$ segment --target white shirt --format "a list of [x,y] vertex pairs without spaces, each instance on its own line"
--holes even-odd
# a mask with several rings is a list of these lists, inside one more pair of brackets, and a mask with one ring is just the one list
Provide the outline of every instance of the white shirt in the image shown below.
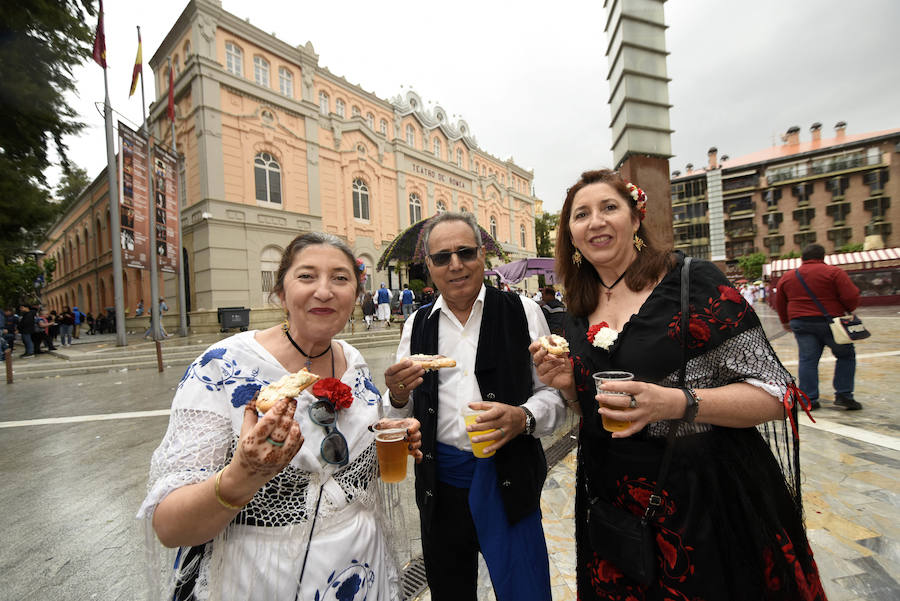
[[[486,289],[483,284],[465,325],[462,325],[440,296],[430,311],[441,309],[438,336],[438,353],[456,360],[456,367],[439,369],[437,440],[465,451],[472,451],[461,410],[470,402],[483,400],[474,370],[481,326]],[[566,409],[564,403],[554,389],[542,384],[532,364],[533,395],[521,406],[527,407],[535,417],[536,427],[534,436],[538,437],[552,433],[565,417]],[[519,296],[526,315],[530,339],[535,340],[550,333],[548,326],[539,305],[529,298]],[[397,362],[409,356],[412,330],[414,318],[408,318],[405,323],[396,356]],[[410,416],[414,400],[402,408],[391,407],[391,416]]]

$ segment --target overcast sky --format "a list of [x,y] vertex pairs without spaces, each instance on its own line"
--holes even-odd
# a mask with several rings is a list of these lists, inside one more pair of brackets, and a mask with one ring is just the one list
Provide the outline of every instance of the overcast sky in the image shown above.
[[[565,190],[586,169],[612,165],[604,26],[606,17],[602,0],[520,1],[516,3],[464,0],[449,3],[400,1],[386,4],[348,0],[338,3],[271,0],[224,0],[223,8],[294,46],[312,42],[320,65],[386,100],[412,87],[425,102],[439,103],[449,114],[464,117],[482,150],[535,171],[535,191],[550,212],[560,209]],[[665,5],[672,130],[672,170],[704,165],[710,145],[734,158],[772,145],[789,126],[799,125],[802,140],[809,139],[809,126],[816,121],[823,123],[823,138],[832,137],[834,123],[846,120],[850,134],[900,127],[900,72],[896,60],[900,0],[669,0]],[[142,28],[148,104],[153,93],[148,61],[187,3],[183,0],[157,0],[136,11],[134,0],[106,0],[105,9],[111,103],[122,119],[137,125],[142,121],[140,94],[127,98],[136,49],[136,24]],[[102,69],[91,61],[74,73],[80,95],[72,100],[88,127],[79,137],[68,139],[72,159],[95,177],[106,163],[102,110],[103,92]]]

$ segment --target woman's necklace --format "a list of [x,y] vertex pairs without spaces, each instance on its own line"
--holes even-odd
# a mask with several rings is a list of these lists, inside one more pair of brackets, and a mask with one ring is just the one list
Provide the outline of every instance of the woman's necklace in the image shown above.
[[606,285],[598,273],[598,279],[601,285],[606,289],[605,293],[607,297],[607,302],[609,302],[611,298],[612,293],[612,289],[623,279],[627,272],[627,268],[611,285]]
[[[298,351],[306,358],[305,367],[309,368],[313,359],[316,359],[323,356],[327,353],[332,350],[332,345],[330,342],[328,347],[322,352],[316,355],[311,356],[302,350],[300,346],[293,340],[287,328],[283,328],[283,332],[290,342],[295,348]],[[332,366],[332,372],[334,369],[333,364]]]

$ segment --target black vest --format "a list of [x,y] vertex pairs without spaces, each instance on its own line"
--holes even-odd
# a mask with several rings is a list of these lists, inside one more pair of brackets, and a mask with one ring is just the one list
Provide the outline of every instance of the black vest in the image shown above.
[[[475,365],[475,375],[484,401],[521,405],[532,395],[533,385],[531,372],[532,362],[528,347],[531,342],[525,313],[518,295],[487,286]],[[547,464],[540,441],[536,438],[522,434],[504,445],[494,456],[500,492],[508,520],[512,524],[538,509],[541,491],[547,472]],[[423,384],[413,392],[413,414],[421,422],[423,461],[416,465],[416,499],[424,527],[431,523],[435,504],[434,492],[437,485],[436,441],[438,400],[438,371],[425,373]],[[425,307],[416,314],[411,335],[411,353],[437,354],[438,350],[438,329],[440,310],[428,315],[431,307]]]

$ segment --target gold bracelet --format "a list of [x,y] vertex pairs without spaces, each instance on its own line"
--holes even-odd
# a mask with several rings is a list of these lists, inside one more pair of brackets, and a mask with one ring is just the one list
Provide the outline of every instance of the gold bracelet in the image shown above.
[[231,510],[240,510],[244,508],[247,503],[245,503],[242,505],[234,505],[228,502],[222,498],[220,491],[220,483],[222,474],[225,468],[223,468],[215,475],[215,493],[217,501],[225,508]]

